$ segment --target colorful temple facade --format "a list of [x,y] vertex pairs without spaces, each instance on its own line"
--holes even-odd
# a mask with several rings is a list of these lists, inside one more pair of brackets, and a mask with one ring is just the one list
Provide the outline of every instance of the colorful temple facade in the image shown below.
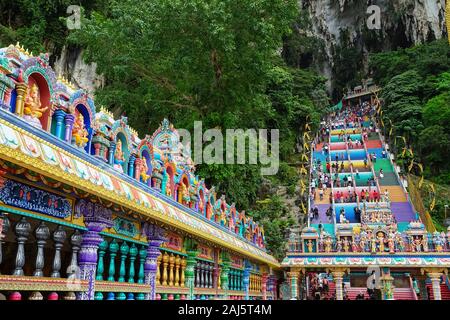
[[207,188],[204,181],[195,175],[194,164],[183,148],[177,131],[166,119],[154,134],[140,138],[127,123],[127,118],[114,119],[113,115],[103,108],[99,108],[85,91],[76,89],[64,79],[57,77],[49,64],[48,55],[33,56],[17,44],[0,50],[0,295],[12,300],[29,299],[135,300],[154,299],[276,299],[276,272],[281,266],[264,248],[264,229],[211,188]]
[[366,294],[366,280],[373,272],[377,273],[382,299],[450,299],[450,286],[447,275],[450,264],[450,229],[446,232],[436,232],[431,219],[424,221],[414,208],[409,195],[405,178],[399,174],[400,170],[383,136],[379,119],[380,108],[376,96],[376,91],[361,88],[344,98],[344,106],[329,115],[311,146],[309,204],[309,211],[316,212],[311,215],[307,226],[301,230],[293,230],[290,235],[288,253],[281,265],[288,271],[289,297],[302,299],[311,294],[311,281],[313,277],[329,278],[331,295],[338,300],[346,298],[353,299],[359,293]]

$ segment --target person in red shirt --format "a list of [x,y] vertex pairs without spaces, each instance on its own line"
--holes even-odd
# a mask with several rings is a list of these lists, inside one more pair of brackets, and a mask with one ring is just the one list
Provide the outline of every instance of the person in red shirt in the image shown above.
[[361,201],[364,201],[365,199],[365,192],[363,188],[361,191],[360,198],[361,196]]
[[326,167],[328,174],[330,171],[330,164],[331,163],[327,162]]
[[374,201],[378,201],[378,193],[375,189],[373,192],[373,197]]

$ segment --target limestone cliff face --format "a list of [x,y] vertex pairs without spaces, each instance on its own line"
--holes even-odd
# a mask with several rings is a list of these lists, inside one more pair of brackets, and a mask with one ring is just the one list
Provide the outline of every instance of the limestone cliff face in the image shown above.
[[[318,69],[329,78],[333,77],[332,70],[337,46],[351,45],[360,49],[364,56],[364,64],[366,65],[368,52],[393,50],[399,47],[405,47],[445,37],[446,33],[445,12],[445,0],[299,0],[300,5],[310,19],[310,33],[315,37],[321,40],[326,57],[321,57],[323,64]],[[366,11],[370,5],[377,5],[380,9],[380,29],[368,30],[367,21],[371,14]]]
[[104,84],[104,77],[96,73],[96,63],[86,64],[83,60],[82,56],[83,54],[83,50],[79,48],[71,48],[63,47],[62,51],[55,60],[54,65],[55,74],[62,75],[72,82],[76,87],[84,89],[92,95],[96,89],[102,87]]

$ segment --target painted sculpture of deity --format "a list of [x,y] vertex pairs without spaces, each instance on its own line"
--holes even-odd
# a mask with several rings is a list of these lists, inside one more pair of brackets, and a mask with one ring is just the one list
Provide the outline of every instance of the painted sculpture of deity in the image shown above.
[[48,108],[48,106],[46,107],[42,107],[41,105],[38,86],[35,84],[33,84],[30,91],[27,95],[24,102],[24,114],[33,118],[37,118],[37,119],[41,118],[43,114]]
[[394,252],[395,254],[395,246],[394,239],[393,237],[389,237],[388,239],[388,243],[389,253],[393,254]]
[[73,124],[72,136],[74,140],[76,146],[80,147],[84,147],[88,141],[88,133],[85,127],[84,123],[84,119],[83,114],[79,113],[75,120],[74,125]]
[[308,252],[311,253],[313,252],[313,243],[311,239],[309,239],[307,243]]
[[148,166],[147,163],[146,158],[142,158],[142,163],[140,171],[140,177],[142,181],[142,182],[146,183],[148,180],[149,179],[149,175],[147,174],[148,170]]
[[351,244],[352,250],[352,252],[358,252],[359,250],[358,251],[358,246],[355,240],[352,240]]
[[384,252],[385,250],[385,244],[384,246],[385,241],[384,234],[381,232],[380,231],[377,235],[378,247],[380,252]]
[[119,138],[117,141],[116,148],[114,156],[114,160],[115,168],[120,171],[123,171],[122,165],[123,165],[125,159],[124,158],[122,147],[122,142]]
[[343,242],[342,242],[343,244],[343,248],[344,252],[349,252],[349,242],[347,238],[344,238]]
[[331,237],[327,237],[325,240],[325,252],[329,253],[330,251],[331,253],[332,243]]

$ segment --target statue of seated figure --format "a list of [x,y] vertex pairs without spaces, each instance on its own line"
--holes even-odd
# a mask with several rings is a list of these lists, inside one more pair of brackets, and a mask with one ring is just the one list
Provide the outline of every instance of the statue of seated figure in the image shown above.
[[76,146],[80,147],[84,147],[88,141],[88,133],[85,127],[84,123],[84,119],[83,114],[79,113],[75,120],[72,132],[72,136],[75,142]]

